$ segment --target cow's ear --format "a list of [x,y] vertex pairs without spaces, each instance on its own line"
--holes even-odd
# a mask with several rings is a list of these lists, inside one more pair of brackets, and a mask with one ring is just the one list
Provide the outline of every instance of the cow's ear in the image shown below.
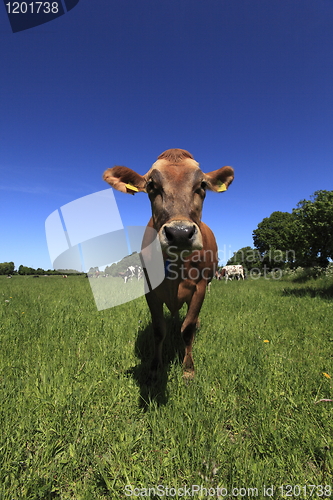
[[103,180],[105,181],[115,189],[122,192],[131,194],[133,195],[137,192],[145,192],[145,188],[146,182],[144,177],[132,170],[126,167],[120,166],[116,166],[106,170],[103,175]]
[[217,170],[205,174],[205,180],[207,183],[207,188],[213,191],[218,192],[222,192],[227,190],[229,186],[232,182],[234,178],[234,169],[229,166],[225,166]]

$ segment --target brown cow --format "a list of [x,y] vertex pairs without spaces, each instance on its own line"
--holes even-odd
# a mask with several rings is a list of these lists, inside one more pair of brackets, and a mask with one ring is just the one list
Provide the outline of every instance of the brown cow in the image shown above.
[[[152,217],[149,222],[147,228],[153,228],[157,231],[165,263],[166,277],[160,285],[145,295],[151,313],[155,342],[155,353],[151,366],[151,381],[156,380],[158,368],[162,363],[162,347],[166,332],[166,326],[163,314],[163,304],[166,304],[172,315],[176,315],[183,304],[187,302],[188,310],[180,331],[185,344],[185,354],[183,362],[184,378],[194,378],[194,364],[192,354],[192,345],[201,307],[204,300],[207,283],[213,278],[217,264],[217,247],[214,235],[208,226],[201,221],[202,208],[207,189],[217,192],[225,191],[234,179],[233,167],[226,166],[206,174],[201,171],[198,164],[189,152],[179,149],[170,149],[161,154],[148,172],[143,176],[126,167],[116,166],[104,172],[103,179],[116,189],[125,193],[146,192],[150,198],[152,209]],[[152,242],[151,230],[147,229],[144,237],[142,249]]]

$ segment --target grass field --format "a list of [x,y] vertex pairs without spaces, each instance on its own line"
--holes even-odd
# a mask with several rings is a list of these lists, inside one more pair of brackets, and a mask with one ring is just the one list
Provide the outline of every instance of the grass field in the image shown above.
[[[37,499],[66,499],[89,500],[137,498],[330,498],[333,490],[333,403],[322,399],[333,399],[333,281],[318,280],[305,283],[263,279],[240,282],[213,282],[200,316],[201,324],[194,347],[196,379],[187,385],[183,382],[181,365],[182,341],[171,333],[165,343],[165,366],[159,385],[150,393],[144,383],[152,354],[150,317],[144,297],[117,307],[97,312],[87,279],[71,276],[66,280],[56,277],[34,279],[16,276],[11,280],[0,277],[0,378],[1,394],[0,417],[0,500]],[[175,329],[170,318],[170,330]]]

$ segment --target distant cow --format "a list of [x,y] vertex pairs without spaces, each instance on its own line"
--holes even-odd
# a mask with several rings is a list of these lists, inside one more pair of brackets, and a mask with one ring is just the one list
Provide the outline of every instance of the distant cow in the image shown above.
[[174,317],[185,302],[189,308],[181,328],[181,332],[185,345],[185,354],[183,362],[185,378],[194,378],[194,365],[192,353],[192,347],[195,331],[198,324],[198,317],[205,295],[207,284],[214,276],[218,260],[216,240],[213,233],[201,220],[203,202],[207,191],[224,192],[234,179],[234,170],[230,167],[223,167],[207,174],[203,173],[190,153],[180,149],[170,149],[161,154],[153,165],[145,175],[141,175],[126,167],[116,166],[105,171],[103,177],[113,188],[125,193],[147,192],[152,208],[152,217],[149,222],[143,239],[142,248],[147,249],[154,239],[152,228],[157,232],[163,255],[165,267],[165,279],[154,289],[150,286],[146,298],[151,313],[155,342],[155,353],[151,364],[150,381],[156,380],[158,369],[162,362],[162,346],[167,331],[163,313],[164,302]]
[[123,272],[119,272],[118,275],[119,276],[123,278],[125,284],[127,281],[133,278],[135,270],[135,268],[134,266],[130,266]]
[[241,277],[244,281],[244,269],[242,265],[230,265],[228,266],[224,266],[222,269],[221,276],[225,276],[226,282],[229,278],[230,280],[234,277],[236,277],[238,281]]
[[136,268],[136,275],[138,280],[140,280],[143,276],[144,274],[143,270],[141,266],[135,266]]
[[61,276],[64,278],[65,278],[69,277],[66,275]]
[[139,280],[141,279],[143,275],[143,271],[141,267],[141,266],[136,265],[134,266],[129,266],[124,272],[120,272],[119,271],[118,276],[122,277],[124,281],[124,283],[127,283],[130,279],[130,281],[135,277]]
[[143,270],[141,266],[137,265],[135,265],[134,268],[133,277],[136,277],[138,281],[139,280],[143,277]]

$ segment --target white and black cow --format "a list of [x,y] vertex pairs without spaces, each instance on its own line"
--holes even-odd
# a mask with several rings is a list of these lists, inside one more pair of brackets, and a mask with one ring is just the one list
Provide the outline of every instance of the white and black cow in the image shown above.
[[129,266],[126,270],[125,272],[119,272],[118,275],[123,278],[125,284],[126,283],[134,278],[135,276],[138,280],[142,278],[143,274],[143,270],[142,270],[141,266],[136,265],[134,266]]
[[242,265],[229,265],[223,267],[221,272],[221,276],[225,278],[226,282],[229,278],[231,280],[234,276],[238,281],[241,277],[244,281],[244,269]]

